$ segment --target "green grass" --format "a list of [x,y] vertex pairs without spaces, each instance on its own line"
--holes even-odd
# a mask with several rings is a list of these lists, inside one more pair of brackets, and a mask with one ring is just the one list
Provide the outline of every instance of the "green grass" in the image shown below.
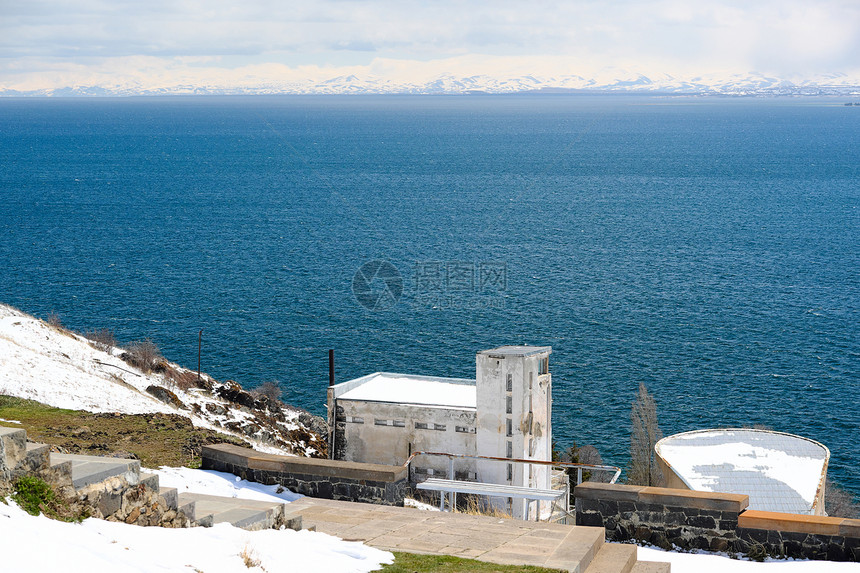
[[12,499],[29,514],[36,516],[42,513],[53,519],[69,522],[80,522],[89,516],[89,511],[71,508],[68,502],[60,498],[49,484],[39,478],[31,476],[25,476],[17,479],[13,486]]
[[245,446],[243,441],[206,429],[194,428],[189,419],[182,416],[171,414],[146,414],[136,415],[114,414],[97,414],[51,407],[34,401],[8,396],[0,395],[0,418],[20,421],[21,425],[4,423],[0,425],[25,429],[30,440],[58,446],[68,452],[93,455],[109,455],[130,456],[139,459],[144,467],[157,467],[161,465],[199,467],[201,447],[206,444],[226,442]]
[[392,564],[383,566],[379,571],[383,573],[488,573],[559,573],[559,570],[533,566],[500,565],[469,559],[440,555],[424,555],[398,552],[394,552],[395,560]]

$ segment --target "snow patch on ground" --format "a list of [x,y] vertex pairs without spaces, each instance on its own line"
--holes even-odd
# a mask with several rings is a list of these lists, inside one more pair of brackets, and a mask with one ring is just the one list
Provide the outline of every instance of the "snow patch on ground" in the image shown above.
[[[70,524],[51,520],[43,516],[31,517],[11,501],[8,505],[0,503],[0,534],[4,547],[15,548],[4,552],[2,570],[20,573],[42,573],[46,571],[63,571],[69,573],[151,573],[204,571],[208,573],[291,572],[316,573],[366,573],[393,561],[393,555],[355,542],[346,542],[326,534],[307,531],[269,530],[250,532],[223,523],[210,528],[168,529],[157,527],[142,527],[89,518],[80,524]],[[248,568],[241,555],[244,551],[259,562],[258,566]]]
[[266,485],[241,479],[233,474],[209,470],[198,470],[181,467],[177,468],[164,466],[156,470],[147,470],[147,472],[158,474],[160,486],[177,488],[178,492],[195,492],[224,497],[286,503],[299,499],[304,496],[292,492],[277,485]]
[[702,552],[696,553],[685,553],[666,551],[649,547],[638,547],[638,560],[643,561],[654,561],[671,562],[671,573],[856,573],[860,572],[860,563],[841,563],[825,561],[776,560],[768,560],[762,563],[737,559],[732,559],[726,555]]
[[441,511],[438,506],[432,505],[414,499],[408,498],[404,498],[404,507],[409,507],[424,511]]

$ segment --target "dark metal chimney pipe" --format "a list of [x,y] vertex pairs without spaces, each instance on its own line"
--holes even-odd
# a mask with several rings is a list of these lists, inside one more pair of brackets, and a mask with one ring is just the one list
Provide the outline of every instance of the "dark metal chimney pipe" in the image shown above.
[[334,349],[329,349],[329,386],[334,386],[335,384],[334,358]]

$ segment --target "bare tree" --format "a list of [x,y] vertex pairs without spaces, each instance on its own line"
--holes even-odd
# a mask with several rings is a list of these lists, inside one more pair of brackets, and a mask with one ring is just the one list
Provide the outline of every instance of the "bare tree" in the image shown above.
[[664,483],[662,473],[656,463],[655,444],[663,437],[658,425],[656,404],[653,398],[648,392],[644,383],[640,383],[638,393],[632,405],[631,414],[632,429],[631,438],[631,461],[628,482],[634,485],[658,486]]
[[860,518],[860,504],[854,501],[852,494],[841,488],[828,477],[826,480],[825,493],[825,511],[828,516],[856,519]]
[[157,345],[151,339],[143,339],[145,340],[131,342],[126,348],[126,352],[120,356],[121,359],[147,373],[164,370],[166,363]]

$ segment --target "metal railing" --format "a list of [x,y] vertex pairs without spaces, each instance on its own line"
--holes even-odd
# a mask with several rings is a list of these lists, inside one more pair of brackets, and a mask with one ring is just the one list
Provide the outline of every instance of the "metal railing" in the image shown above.
[[[413,461],[420,456],[447,458],[447,476],[449,480],[473,484],[482,482],[466,480],[456,480],[455,465],[455,460],[486,461],[501,463],[522,465],[525,470],[530,465],[549,467],[550,471],[555,468],[563,468],[568,477],[572,477],[571,469],[576,469],[576,485],[582,483],[585,472],[604,472],[611,473],[608,483],[615,483],[620,476],[621,469],[614,466],[539,460],[458,454],[439,452],[418,451],[411,454],[403,465],[407,470],[410,483],[417,483],[413,469]],[[572,516],[569,506],[570,488],[568,479],[563,490],[563,504],[560,508],[554,501],[549,515],[553,515],[557,511],[563,512],[562,520]],[[450,492],[449,506],[453,509],[456,505],[456,492]],[[488,493],[483,495],[487,497],[493,496]],[[537,516],[540,520],[540,512],[538,511]]]

